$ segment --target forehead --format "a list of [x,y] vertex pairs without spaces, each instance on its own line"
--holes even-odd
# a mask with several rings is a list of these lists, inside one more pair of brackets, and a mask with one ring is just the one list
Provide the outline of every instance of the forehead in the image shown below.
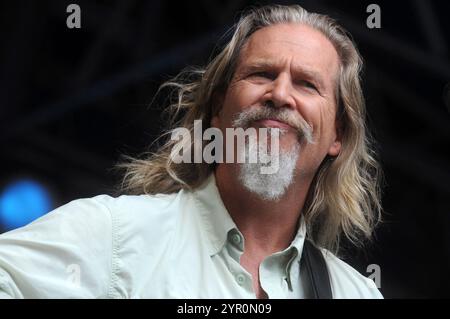
[[291,24],[279,24],[263,28],[252,34],[244,46],[240,54],[238,66],[251,63],[278,64],[283,65],[287,63],[293,68],[297,67],[321,73],[323,75],[329,74],[328,78],[333,78],[337,73],[339,65],[339,57],[332,43],[320,32],[306,25],[293,23]]

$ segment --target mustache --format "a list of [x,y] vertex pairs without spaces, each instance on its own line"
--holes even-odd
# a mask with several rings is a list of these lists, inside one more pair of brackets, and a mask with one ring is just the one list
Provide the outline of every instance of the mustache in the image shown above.
[[273,119],[287,124],[294,128],[297,132],[299,139],[304,138],[308,143],[313,144],[313,130],[311,126],[302,118],[298,114],[293,111],[286,109],[280,109],[280,110],[272,108],[265,106],[260,107],[252,107],[245,110],[236,114],[234,117],[232,124],[234,128],[241,127],[245,129],[251,126],[251,123],[255,121],[267,119]]

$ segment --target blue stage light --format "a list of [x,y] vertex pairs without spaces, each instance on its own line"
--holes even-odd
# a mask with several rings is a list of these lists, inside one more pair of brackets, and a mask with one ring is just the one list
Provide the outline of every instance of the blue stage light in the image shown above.
[[18,180],[6,186],[0,196],[0,222],[5,230],[9,230],[24,226],[29,223],[48,212],[52,209],[52,203],[50,194],[43,185],[32,180]]

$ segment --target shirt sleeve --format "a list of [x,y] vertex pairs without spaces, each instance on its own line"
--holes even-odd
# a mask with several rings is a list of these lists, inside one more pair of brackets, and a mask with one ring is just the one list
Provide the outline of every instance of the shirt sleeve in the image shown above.
[[108,208],[101,200],[107,195],[103,195],[92,198],[76,200],[58,208],[26,226],[0,235],[0,298],[107,298],[111,279],[113,235],[111,214]]

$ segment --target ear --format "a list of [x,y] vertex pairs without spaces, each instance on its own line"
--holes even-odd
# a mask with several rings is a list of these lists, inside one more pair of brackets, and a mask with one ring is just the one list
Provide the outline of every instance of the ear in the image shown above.
[[342,146],[342,128],[339,121],[336,121],[335,128],[336,126],[336,135],[335,139],[331,145],[328,151],[328,155],[334,157],[338,156],[341,150]]

